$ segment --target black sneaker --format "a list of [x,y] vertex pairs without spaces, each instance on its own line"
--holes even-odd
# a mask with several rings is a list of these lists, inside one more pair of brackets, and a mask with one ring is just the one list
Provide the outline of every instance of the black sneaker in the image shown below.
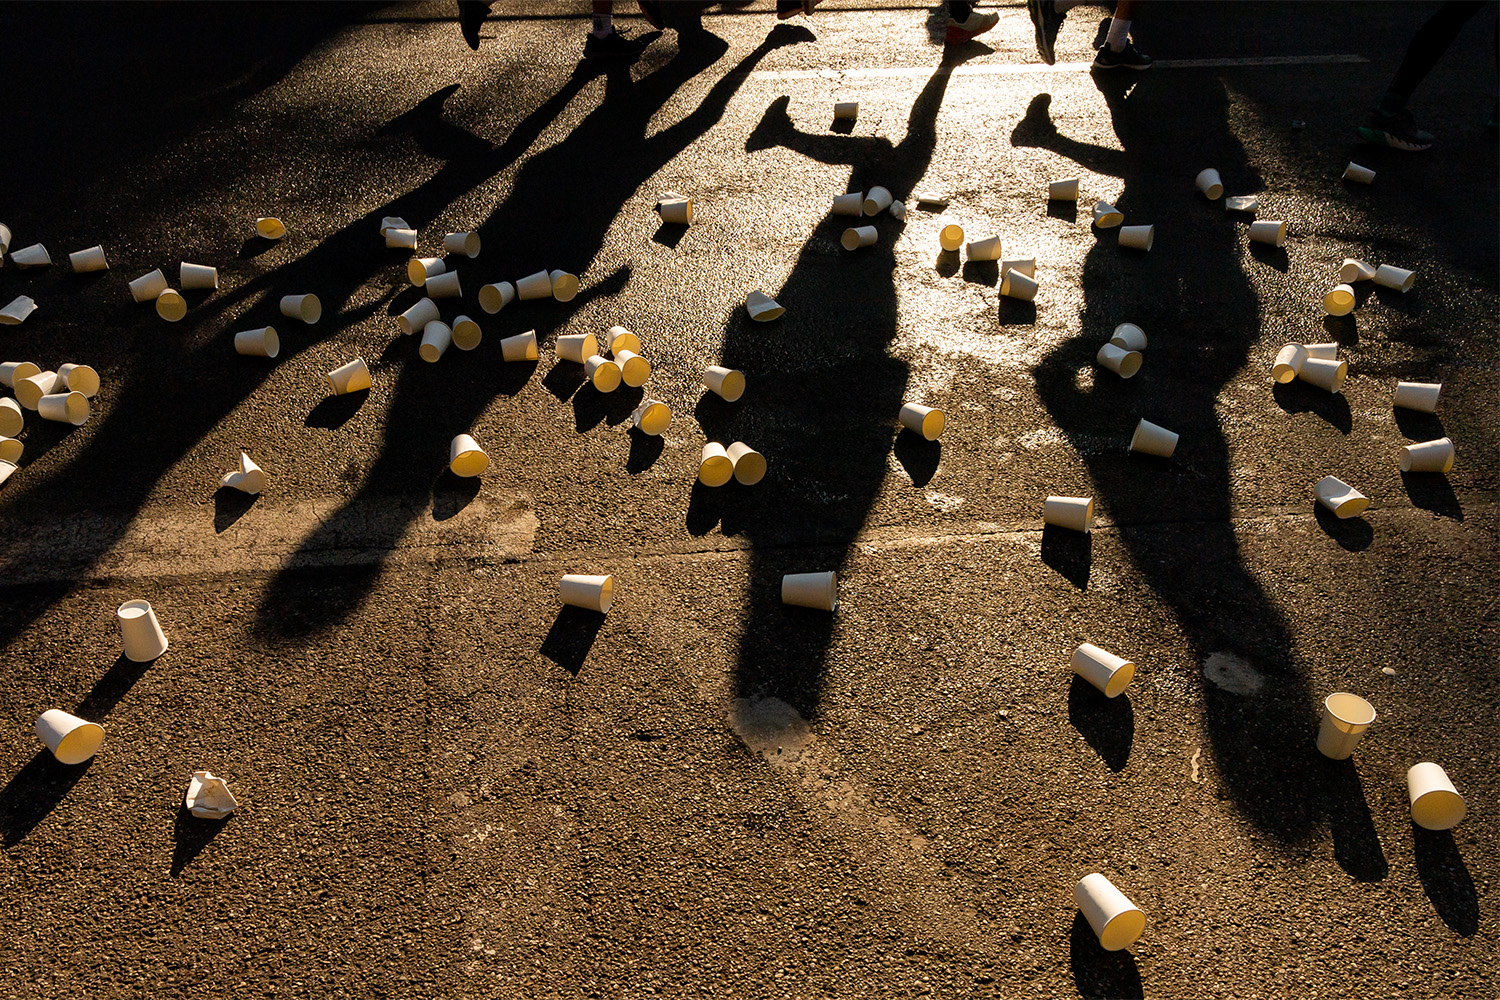
[[1111,17],[1105,17],[1101,22],[1095,37],[1092,43],[1092,48],[1097,51],[1103,48],[1107,40],[1108,33],[1112,19]]
[[1393,115],[1385,115],[1378,110],[1372,111],[1365,125],[1359,127],[1356,132],[1364,140],[1371,143],[1410,152],[1425,151],[1433,146],[1434,137],[1416,127],[1414,118],[1409,110],[1404,109]]
[[1027,0],[1028,13],[1034,26],[1036,46],[1045,63],[1051,65],[1055,63],[1054,43],[1065,15],[1056,10],[1052,0]]
[[1128,40],[1121,52],[1114,52],[1107,45],[1101,48],[1092,64],[1093,69],[1108,69],[1125,68],[1135,70],[1149,70],[1153,63],[1153,59],[1138,50]]
[[589,33],[586,40],[583,54],[585,59],[601,58],[634,57],[642,52],[645,46],[640,40],[628,38],[617,31],[612,31],[602,37]]
[[479,34],[480,28],[490,9],[490,4],[479,0],[458,0],[457,5],[461,32],[470,49],[478,51],[480,38]]

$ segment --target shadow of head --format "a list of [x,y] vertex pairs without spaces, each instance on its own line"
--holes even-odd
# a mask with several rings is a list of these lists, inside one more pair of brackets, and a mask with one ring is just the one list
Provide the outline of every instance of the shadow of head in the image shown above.
[[578,675],[606,619],[604,614],[564,604],[539,649],[540,654],[553,662],[573,676]]
[[1134,957],[1127,951],[1105,951],[1081,911],[1077,912],[1073,922],[1070,941],[1070,962],[1076,989],[1081,997],[1097,1000],[1137,1000],[1144,997],[1143,985]]
[[1109,699],[1081,677],[1074,674],[1069,692],[1068,709],[1069,721],[1112,771],[1121,771],[1126,765],[1133,742],[1134,724],[1133,708],[1126,693]]

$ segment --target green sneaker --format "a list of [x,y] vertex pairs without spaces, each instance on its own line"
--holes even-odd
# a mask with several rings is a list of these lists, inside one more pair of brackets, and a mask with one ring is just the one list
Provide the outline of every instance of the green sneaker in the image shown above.
[[1361,139],[1370,143],[1410,152],[1425,151],[1433,146],[1434,136],[1417,128],[1413,116],[1409,110],[1404,109],[1393,115],[1382,114],[1379,110],[1372,111],[1365,124],[1357,128],[1357,133]]

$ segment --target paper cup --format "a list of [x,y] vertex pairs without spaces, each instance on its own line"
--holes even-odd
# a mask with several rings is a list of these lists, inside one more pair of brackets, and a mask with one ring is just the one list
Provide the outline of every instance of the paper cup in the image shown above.
[[1455,451],[1452,439],[1445,437],[1438,439],[1402,447],[1399,454],[1399,464],[1401,472],[1434,472],[1446,474],[1452,469],[1455,459]]
[[726,449],[720,443],[710,442],[702,448],[698,478],[699,482],[708,487],[719,487],[724,485],[733,477],[734,463],[728,456]]
[[1093,504],[1092,498],[1049,496],[1044,500],[1044,523],[1086,533],[1091,533],[1092,510]]
[[1078,882],[1074,890],[1075,901],[1105,950],[1117,951],[1127,948],[1139,938],[1145,928],[1145,915],[1101,873],[1091,873]]
[[1218,200],[1223,194],[1223,185],[1218,171],[1212,168],[1208,168],[1201,171],[1195,179],[1195,186],[1210,200]]
[[477,322],[465,315],[455,317],[452,327],[452,343],[463,351],[471,351],[479,345],[482,339],[482,331]]
[[966,251],[967,259],[973,261],[998,261],[1002,253],[1001,241],[998,235],[976,241],[972,241],[967,244]]
[[662,221],[669,224],[687,225],[691,223],[693,216],[693,204],[691,199],[684,198],[680,199],[663,200],[655,207]]
[[17,399],[8,398],[0,398],[0,435],[7,437],[14,437],[20,434],[24,426],[24,418],[22,408]]
[[939,240],[941,249],[945,251],[958,251],[965,241],[965,234],[961,226],[954,224],[947,224],[940,229]]
[[159,295],[155,302],[155,308],[160,318],[168,322],[179,322],[186,316],[188,309],[186,301],[178,291],[168,288]]
[[837,576],[835,571],[783,575],[781,597],[784,604],[832,612],[837,609]]
[[480,288],[478,295],[480,306],[489,314],[495,314],[516,298],[516,288],[511,282],[502,281],[485,285]]
[[896,200],[891,203],[888,210],[891,216],[903,221],[906,218],[907,212],[905,203],[899,200]]
[[538,360],[538,345],[535,330],[501,339],[502,359],[507,362],[534,361]]
[[0,383],[7,387],[13,387],[16,381],[40,373],[41,369],[35,364],[31,362],[6,362],[0,365]]
[[518,296],[523,301],[552,297],[552,281],[548,272],[544,270],[518,280],[515,284]]
[[1100,229],[1119,227],[1123,222],[1123,215],[1113,206],[1103,201],[1098,201],[1092,211],[1094,225]]
[[767,470],[767,463],[763,455],[743,442],[734,442],[726,450],[727,455],[734,464],[734,473],[736,481],[743,485],[754,486],[763,479]]
[[159,295],[169,287],[164,274],[159,268],[129,282],[128,285],[135,303],[154,302]]
[[1249,195],[1251,196],[1232,196],[1225,199],[1225,207],[1226,211],[1240,212],[1254,214],[1259,210],[1259,196]]
[[1018,270],[1004,271],[1000,288],[1000,295],[1024,301],[1033,301],[1039,288],[1039,283],[1033,278]]
[[761,291],[755,290],[747,294],[746,309],[751,319],[758,322],[769,322],[782,316],[785,310],[781,305]]
[[80,426],[89,420],[90,408],[87,398],[82,392],[67,391],[48,395],[39,398],[37,409],[40,417],[50,421]]
[[1356,301],[1354,290],[1350,284],[1339,284],[1324,295],[1322,302],[1326,314],[1333,316],[1344,316],[1353,311]]
[[1415,272],[1388,265],[1382,265],[1377,270],[1372,280],[1378,285],[1396,290],[1403,293],[1410,291],[1415,281]]
[[366,390],[373,387],[368,367],[362,358],[357,358],[352,361],[329,372],[327,377],[334,393],[340,395]]
[[403,217],[392,217],[388,216],[382,218],[379,225],[379,232],[383,237],[389,230],[398,229],[411,229],[410,224]]
[[452,328],[440,320],[434,320],[425,325],[419,348],[419,355],[425,362],[436,363],[452,342]]
[[873,245],[878,240],[878,231],[874,225],[854,228],[849,228],[844,231],[841,237],[841,243],[844,249],[851,251],[861,247]]
[[266,478],[262,469],[245,453],[241,452],[236,470],[221,477],[221,485],[233,488],[252,495],[260,494],[265,488]]
[[407,310],[398,316],[398,327],[404,335],[410,335],[419,330],[424,330],[427,324],[440,318],[440,310],[430,297],[425,296]]
[[1249,233],[1250,241],[1281,247],[1285,239],[1287,228],[1287,223],[1283,221],[1259,220],[1250,224]]
[[1085,680],[1109,698],[1114,698],[1121,694],[1129,684],[1135,672],[1135,665],[1129,661],[1090,643],[1083,643],[1072,653],[1071,662],[1073,672]]
[[273,327],[266,327],[237,333],[234,337],[234,348],[239,355],[275,358],[279,353],[279,338]]
[[1015,258],[1013,259],[1001,259],[1000,264],[1000,272],[1002,277],[1013,270],[1018,272],[1028,277],[1035,278],[1035,258]]
[[865,216],[874,216],[889,208],[895,199],[888,189],[878,185],[873,187],[866,193],[862,203],[863,212]]
[[1145,251],[1150,251],[1154,242],[1154,225],[1144,225],[1142,226],[1122,226],[1119,231],[1118,240],[1118,246]]
[[713,366],[706,369],[702,377],[703,384],[714,393],[729,402],[736,402],[743,394],[746,383],[744,375],[740,371],[718,366]]
[[428,297],[433,299],[442,298],[457,298],[462,296],[459,274],[454,271],[435,275],[427,279],[424,288]]
[[1069,201],[1076,202],[1079,197],[1079,179],[1075,177],[1050,182],[1048,186],[1048,199],[1058,201]]
[[1425,829],[1439,831],[1452,829],[1466,817],[1466,804],[1441,765],[1429,762],[1420,762],[1407,771],[1407,784],[1413,822]]
[[831,210],[832,214],[842,216],[861,216],[863,212],[863,192],[852,192],[834,197]]
[[211,266],[181,262],[179,268],[180,287],[185,290],[218,289],[217,269]]
[[612,605],[613,578],[609,575],[595,575],[567,574],[561,578],[559,590],[560,596],[564,604],[602,613],[607,613]]
[[392,228],[384,231],[385,247],[415,250],[417,244],[418,234],[415,229],[407,228]]
[[1332,393],[1339,393],[1347,376],[1347,361],[1309,357],[1303,363],[1297,373],[1298,378]]
[[82,393],[86,397],[91,398],[98,394],[100,382],[98,374],[91,366],[69,363],[59,367],[57,371],[58,380],[54,387],[55,391],[60,391],[64,386],[69,390]]
[[57,373],[50,371],[44,371],[37,374],[16,380],[13,389],[16,399],[25,409],[36,411],[40,400],[57,388]]
[[1318,502],[1331,511],[1339,518],[1343,519],[1359,515],[1369,506],[1369,499],[1346,483],[1334,476],[1327,476],[1317,482],[1315,492]]
[[941,410],[913,403],[903,403],[899,413],[899,419],[902,426],[929,441],[939,440],[945,428],[945,413]]
[[69,254],[70,265],[75,272],[81,273],[108,270],[109,267],[102,246],[96,246]]
[[621,372],[623,380],[628,387],[640,387],[649,379],[651,372],[651,367],[647,359],[629,350],[623,349],[614,352],[614,360]]
[[445,252],[452,254],[462,254],[473,259],[479,255],[481,248],[481,239],[477,233],[469,232],[447,234],[444,238],[443,245]]
[[1273,363],[1272,371],[1273,379],[1277,382],[1283,384],[1289,383],[1296,378],[1309,355],[1304,345],[1300,344],[1286,344],[1279,351]]
[[1368,184],[1372,182],[1377,172],[1373,170],[1350,161],[1342,175],[1345,180],[1357,183]]
[[853,120],[857,118],[859,104],[856,100],[851,102],[835,102],[833,114],[836,120],[844,119],[849,120]]
[[1142,418],[1138,422],[1130,444],[1130,451],[1169,458],[1173,455],[1179,439],[1179,435]]
[[1336,342],[1324,342],[1320,343],[1307,343],[1302,345],[1306,351],[1309,358],[1330,361],[1338,360],[1337,353],[1340,345]]
[[1317,749],[1330,759],[1343,760],[1350,756],[1377,716],[1376,710],[1368,701],[1352,693],[1339,692],[1330,695],[1325,699],[1317,742]]
[[1377,269],[1361,260],[1346,258],[1341,264],[1338,275],[1341,282],[1348,284],[1353,282],[1373,279],[1377,273]]
[[78,765],[95,755],[104,741],[105,733],[102,727],[58,709],[49,709],[40,715],[35,724],[36,734],[58,761],[67,765]]
[[307,324],[315,324],[321,318],[321,304],[319,298],[314,294],[297,294],[282,297],[280,301],[280,312],[285,316],[298,319]]
[[0,461],[0,485],[5,482],[16,472],[18,467],[14,463],[7,461]]
[[255,223],[257,234],[263,238],[271,240],[278,240],[284,237],[288,229],[280,219],[269,217],[257,218]]
[[560,269],[551,271],[549,275],[551,283],[551,293],[554,299],[560,302],[567,302],[572,300],[576,295],[579,289],[579,281],[577,277]]
[[626,328],[619,326],[612,326],[607,330],[606,338],[611,352],[629,351],[638,354],[642,351],[642,346],[638,337]]
[[588,358],[598,354],[597,344],[593,334],[558,335],[555,345],[556,358],[581,364]]
[[20,324],[34,312],[37,307],[35,302],[31,297],[24,295],[19,295],[0,311],[0,325],[14,326]]
[[117,609],[117,621],[123,641],[123,651],[126,658],[134,662],[151,662],[165,653],[169,645],[151,605],[145,600],[136,599],[126,602]]
[[450,452],[449,469],[454,475],[467,478],[481,475],[487,470],[489,463],[488,456],[472,435],[464,433],[454,437],[450,444]]
[[8,252],[13,236],[12,231],[5,224],[0,224],[0,255]]
[[[1442,387],[1441,383],[1398,382],[1393,399],[1393,406],[1428,413],[1435,413]],[[0,381],[4,381],[3,375],[0,375]]]
[[12,260],[18,268],[24,269],[51,266],[51,258],[45,247],[39,243],[15,251],[11,254]]
[[184,798],[184,805],[194,817],[211,820],[222,820],[234,812],[238,804],[225,782],[206,771],[194,771]]
[[621,368],[614,361],[597,354],[585,360],[584,365],[586,375],[598,391],[605,393],[614,392],[621,383],[622,377]]
[[1100,365],[1127,379],[1137,373],[1142,365],[1143,357],[1139,351],[1127,351],[1115,346],[1111,343],[1106,343],[1097,352],[1096,359]]
[[670,424],[672,417],[670,409],[666,404],[658,400],[645,399],[632,414],[633,426],[649,436],[660,436]]
[[1125,351],[1143,351],[1147,345],[1147,337],[1138,325],[1126,322],[1118,325],[1111,336],[1109,343]]
[[7,436],[0,436],[0,460],[12,464],[19,462],[24,450],[23,442],[15,438]]

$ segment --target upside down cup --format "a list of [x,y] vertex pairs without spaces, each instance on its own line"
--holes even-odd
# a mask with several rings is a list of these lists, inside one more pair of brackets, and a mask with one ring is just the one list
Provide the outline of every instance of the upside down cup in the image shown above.
[[272,326],[244,331],[234,334],[234,345],[236,353],[246,356],[256,356],[270,358],[275,358],[279,352],[279,337]]
[[1357,183],[1370,184],[1376,176],[1376,171],[1350,161],[1342,175],[1345,180]]
[[182,289],[189,290],[218,289],[217,269],[211,266],[182,262],[179,267],[179,282]]
[[1406,774],[1412,821],[1424,829],[1439,831],[1451,829],[1463,820],[1466,814],[1466,804],[1442,766],[1431,762],[1421,762],[1411,767]]
[[70,265],[75,272],[82,273],[108,270],[109,266],[101,245],[96,246],[69,254]]
[[941,410],[914,403],[904,403],[900,409],[899,418],[902,426],[929,441],[936,441],[942,434],[945,427],[945,413]]
[[998,261],[1002,253],[1001,237],[993,236],[976,241],[972,241],[967,244],[966,251],[967,259],[974,261]]
[[481,248],[481,238],[477,233],[469,232],[451,233],[444,236],[443,245],[445,252],[453,254],[462,254],[472,259],[479,255]]
[[742,397],[746,384],[743,372],[719,366],[711,366],[705,370],[702,379],[705,386],[717,395],[729,402],[734,402]]
[[489,314],[497,313],[516,298],[516,288],[511,282],[503,281],[485,285],[480,288],[478,295],[480,306]]
[[539,358],[536,334],[534,330],[501,339],[502,360],[509,362],[528,361],[535,361]]
[[663,223],[678,225],[688,225],[692,221],[694,209],[691,198],[681,197],[679,198],[664,199],[657,204],[656,209]]
[[864,199],[863,192],[851,192],[841,195],[835,196],[832,203],[831,214],[845,216],[861,216],[863,212],[863,203]]
[[489,462],[488,456],[471,435],[464,433],[454,437],[450,444],[450,455],[449,468],[454,475],[467,478],[478,476],[487,470]]
[[1169,459],[1175,451],[1179,438],[1178,434],[1142,418],[1138,422],[1130,444],[1130,450],[1134,452],[1153,455]]
[[555,351],[556,355],[559,359],[581,364],[589,358],[598,354],[597,344],[593,334],[583,334],[561,335],[556,338]]
[[837,575],[835,571],[783,575],[781,589],[782,603],[831,612],[837,609]]
[[398,316],[398,327],[404,335],[410,335],[419,330],[424,330],[427,324],[440,318],[440,309],[431,298],[425,296]]
[[1143,356],[1139,351],[1127,351],[1115,346],[1111,343],[1106,343],[1097,352],[1096,359],[1100,365],[1114,372],[1123,378],[1128,379],[1138,372],[1142,364]]
[[1453,468],[1455,457],[1454,444],[1449,437],[1437,439],[1401,447],[1399,455],[1399,467],[1402,472],[1433,472],[1446,474]]
[[1127,948],[1137,940],[1144,931],[1145,915],[1101,873],[1091,873],[1078,882],[1074,890],[1075,901],[1105,950],[1117,951]]
[[1328,696],[1324,702],[1317,742],[1319,752],[1332,759],[1343,760],[1350,756],[1374,721],[1377,713],[1373,705],[1359,696],[1345,692],[1338,692]]
[[1335,476],[1327,476],[1315,483],[1315,494],[1318,502],[1341,519],[1357,516],[1367,508],[1369,503],[1368,498]]
[[1280,247],[1284,244],[1287,230],[1287,223],[1279,220],[1259,220],[1250,224],[1249,231],[1249,239],[1254,242]]
[[1048,186],[1048,199],[1056,201],[1077,201],[1079,197],[1079,178],[1075,177],[1050,182]]
[[397,248],[415,250],[417,244],[418,234],[415,229],[404,227],[392,227],[382,230],[386,248],[392,249]]
[[459,275],[455,270],[435,275],[427,279],[424,287],[428,296],[434,299],[441,298],[459,298],[462,294]]
[[1049,496],[1044,500],[1044,523],[1086,533],[1091,533],[1092,510],[1093,504],[1092,498]]
[[1122,247],[1150,252],[1154,243],[1154,225],[1144,225],[1142,226],[1122,226],[1119,231],[1118,238],[1118,244]]
[[846,102],[835,102],[833,112],[835,120],[852,120],[856,119],[858,114],[859,102],[855,101],[848,101]]
[[607,613],[612,605],[613,578],[609,575],[597,575],[567,574],[562,577],[559,586],[560,597],[564,604],[602,613]]
[[168,648],[168,641],[160,626],[154,611],[148,601],[138,599],[125,602],[117,610],[117,621],[122,637],[124,656],[134,662],[150,662],[160,657]]
[[101,726],[58,709],[49,709],[40,715],[35,724],[36,735],[59,762],[68,765],[80,764],[93,756],[102,745],[106,734]]
[[327,377],[334,393],[340,395],[370,389],[372,384],[368,367],[362,358],[357,358],[328,373]]
[[1123,692],[1133,678],[1135,667],[1132,661],[1127,660],[1090,643],[1083,643],[1071,655],[1071,665],[1073,671],[1109,698],[1114,698]]
[[1014,258],[1012,259],[1001,259],[1000,264],[1000,272],[1002,277],[1013,270],[1035,279],[1035,258]]
[[[1441,383],[1398,382],[1393,397],[1393,406],[1428,413],[1435,413],[1442,387]],[[4,376],[0,376],[2,382]]]
[[1122,350],[1140,352],[1145,350],[1147,346],[1147,339],[1143,330],[1137,325],[1129,322],[1119,324],[1112,333],[1109,343]]

